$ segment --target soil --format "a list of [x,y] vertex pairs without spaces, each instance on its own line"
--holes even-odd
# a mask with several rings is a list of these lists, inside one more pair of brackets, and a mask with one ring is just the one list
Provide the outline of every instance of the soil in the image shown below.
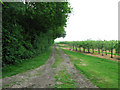
[[76,82],[75,86],[77,87],[75,88],[97,88],[97,86],[93,85],[92,82],[91,83],[89,79],[88,79],[82,74],[78,71],[76,69],[72,63],[71,63],[69,58],[68,57],[62,50],[57,47],[58,50],[60,54],[60,58],[61,56],[63,60],[63,62],[58,65],[57,66],[56,68],[52,68],[52,64],[53,65],[55,61],[55,57],[57,54],[56,50],[55,52],[55,48],[53,45],[52,52],[52,53],[50,57],[46,63],[46,64],[43,65],[38,68],[31,70],[29,70],[24,73],[18,74],[10,77],[6,77],[2,79],[2,84],[3,88],[54,88],[55,84],[61,84],[61,82],[57,82],[55,78],[55,75],[58,74],[59,71],[66,69],[66,72],[70,73],[72,76],[72,77],[68,79],[74,79]]

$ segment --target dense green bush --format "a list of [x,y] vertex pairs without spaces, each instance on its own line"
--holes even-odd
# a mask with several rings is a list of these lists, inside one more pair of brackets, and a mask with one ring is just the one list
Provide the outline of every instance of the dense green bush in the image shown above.
[[3,32],[2,36],[3,44],[3,66],[8,66],[6,65],[14,64],[18,62],[23,62],[21,61],[29,58],[34,57],[39,54],[45,51],[54,43],[54,39],[58,38],[59,37],[64,37],[65,35],[64,27],[66,27],[67,18],[69,13],[70,13],[71,9],[68,2],[43,2],[45,3],[41,2],[32,2],[24,4],[19,2],[15,3],[11,2],[6,2],[2,10],[3,15],[2,18],[2,28]]

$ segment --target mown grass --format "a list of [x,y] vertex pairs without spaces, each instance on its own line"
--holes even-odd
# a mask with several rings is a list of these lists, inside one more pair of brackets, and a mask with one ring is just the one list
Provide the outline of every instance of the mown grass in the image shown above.
[[77,69],[78,70],[93,82],[93,84],[99,87],[100,88],[118,88],[118,62],[114,61],[101,58],[90,56],[75,52],[63,49],[62,49],[65,53],[69,55],[70,59],[74,64]]
[[45,64],[45,63],[48,59],[50,57],[51,51],[52,48],[49,48],[48,50],[36,57],[31,59],[26,60],[19,64],[13,65],[11,65],[7,67],[3,67],[2,70],[2,78],[7,77],[9,77],[17,74],[22,73],[28,70],[32,69],[37,68],[42,65]]

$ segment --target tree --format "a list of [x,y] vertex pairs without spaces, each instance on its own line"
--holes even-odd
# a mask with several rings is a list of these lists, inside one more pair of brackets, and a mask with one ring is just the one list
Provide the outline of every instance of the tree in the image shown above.
[[68,14],[71,13],[71,8],[68,2],[32,2],[24,4],[21,2],[13,2],[15,3],[9,2],[5,2],[5,4],[2,9],[3,9],[2,23],[3,25],[2,29],[3,31],[3,66],[11,64],[13,64],[20,61],[20,62],[24,59],[31,58],[29,57],[34,57],[39,54],[45,51],[54,43],[54,39],[58,38],[59,37],[65,37],[65,32],[64,28],[66,27],[66,23],[68,18]]

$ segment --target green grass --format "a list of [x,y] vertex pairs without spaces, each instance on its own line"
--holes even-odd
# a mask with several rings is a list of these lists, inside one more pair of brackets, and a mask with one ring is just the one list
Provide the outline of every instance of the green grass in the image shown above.
[[3,67],[2,70],[2,78],[7,77],[9,77],[17,74],[22,73],[28,70],[32,69],[37,68],[42,65],[45,64],[45,63],[48,59],[51,53],[51,49],[50,47],[47,51],[34,58],[23,61],[21,64],[12,65],[7,67]]
[[55,48],[56,53],[60,55],[60,53],[56,47]]
[[55,49],[57,53],[57,55],[55,57],[55,61],[53,65],[52,64],[52,68],[56,68],[58,64],[59,66],[60,62],[61,64],[63,60],[62,57],[59,56],[61,56],[60,53],[56,47]]
[[69,55],[70,59],[77,69],[88,78],[91,79],[89,80],[93,82],[93,84],[94,84],[100,88],[118,88],[118,62],[114,61],[101,58],[91,56],[85,55],[80,53],[67,50],[62,49],[65,53]]
[[65,69],[60,71],[59,70],[58,74],[55,75],[56,82],[60,82],[56,84],[55,83],[55,88],[75,88],[75,80],[71,79],[69,78],[71,78],[71,74],[66,71],[68,70]]
[[55,61],[53,65],[52,64],[52,68],[56,68],[58,64],[59,65],[63,60],[62,61],[62,57],[55,57],[56,60]]
[[[67,88],[65,89],[70,88],[74,88],[75,87],[74,83],[75,84],[73,79],[69,79],[71,78],[71,74],[67,72],[67,71],[64,67],[64,69],[59,71],[58,74],[55,75],[56,82],[57,82],[54,87],[57,89],[58,88]],[[55,61],[53,65],[52,64],[52,68],[55,68],[59,65],[61,65],[59,64],[63,62],[63,57],[62,59],[61,54],[57,48],[55,46],[56,53],[57,53],[55,57],[56,60]]]

